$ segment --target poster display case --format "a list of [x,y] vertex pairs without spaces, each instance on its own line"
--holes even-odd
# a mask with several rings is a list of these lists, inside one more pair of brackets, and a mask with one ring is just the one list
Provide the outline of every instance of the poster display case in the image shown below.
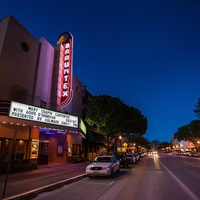
[[31,153],[30,157],[31,159],[36,158],[38,158],[39,144],[39,140],[35,139],[32,139],[31,144]]

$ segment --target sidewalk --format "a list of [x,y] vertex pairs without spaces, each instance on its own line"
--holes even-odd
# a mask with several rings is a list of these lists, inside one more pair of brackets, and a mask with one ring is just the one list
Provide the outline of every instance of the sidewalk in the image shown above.
[[6,191],[3,198],[3,193],[6,177],[6,175],[0,175],[0,199],[24,199],[22,200],[29,199],[33,199],[37,194],[51,189],[52,190],[62,186],[66,184],[77,180],[85,177],[85,171],[86,167],[89,163],[87,160],[87,162],[75,163],[50,163],[47,165],[39,165],[37,169],[33,169],[32,171],[28,171],[9,174],[8,177]]

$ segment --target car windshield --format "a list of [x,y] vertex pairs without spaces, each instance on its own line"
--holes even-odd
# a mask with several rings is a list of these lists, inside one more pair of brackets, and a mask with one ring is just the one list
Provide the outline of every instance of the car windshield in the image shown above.
[[97,157],[96,159],[95,157],[95,162],[102,162],[111,163],[112,161],[111,157]]

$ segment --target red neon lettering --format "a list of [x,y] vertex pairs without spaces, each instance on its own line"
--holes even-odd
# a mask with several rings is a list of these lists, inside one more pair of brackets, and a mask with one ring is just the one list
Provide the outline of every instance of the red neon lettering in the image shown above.
[[71,71],[72,65],[71,67],[72,59],[72,39],[68,39],[70,40],[65,44],[64,43],[63,58],[63,66],[62,75],[63,73],[62,81],[61,85],[62,83],[61,90],[62,88],[61,97],[61,105],[66,105],[69,101],[71,97],[71,92],[70,94],[71,88]]

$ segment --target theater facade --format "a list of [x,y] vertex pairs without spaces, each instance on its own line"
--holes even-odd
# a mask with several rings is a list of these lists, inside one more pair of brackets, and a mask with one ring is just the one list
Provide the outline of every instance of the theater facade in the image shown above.
[[82,119],[83,106],[83,101],[86,91],[85,87],[73,74],[73,37],[70,32],[65,32],[56,38],[57,44],[53,47],[43,36],[38,40],[27,30],[11,15],[0,20],[0,115],[0,159],[5,161],[9,159],[10,152],[13,159],[30,159],[41,164],[48,164],[48,162],[57,162],[64,163],[71,162],[77,158],[84,157],[85,149],[86,127]]

